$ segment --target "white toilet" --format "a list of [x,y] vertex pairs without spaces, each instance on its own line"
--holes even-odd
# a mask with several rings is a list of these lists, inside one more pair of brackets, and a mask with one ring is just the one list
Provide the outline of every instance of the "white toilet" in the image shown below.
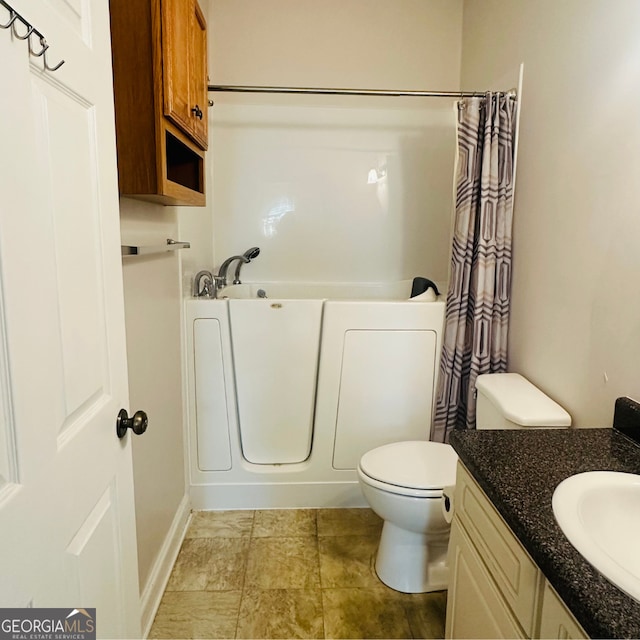
[[[442,505],[444,488],[455,484],[457,456],[450,445],[425,441],[408,441],[384,445],[363,454],[357,470],[362,491],[371,508],[384,520],[384,524],[375,564],[377,574],[381,581],[393,589],[407,593],[418,593],[446,589],[448,585],[447,551],[450,526],[445,520]],[[572,420],[566,411],[519,374],[484,374],[477,378],[477,429],[517,429],[533,427],[569,427]]]
[[366,453],[361,458],[357,471],[362,491],[372,510],[384,520],[376,561],[376,571],[381,581],[395,590],[407,593],[417,593],[446,589],[448,580],[446,559],[450,525],[445,521],[441,503],[444,486],[455,484],[457,456],[451,445],[425,441],[406,441],[381,446]]

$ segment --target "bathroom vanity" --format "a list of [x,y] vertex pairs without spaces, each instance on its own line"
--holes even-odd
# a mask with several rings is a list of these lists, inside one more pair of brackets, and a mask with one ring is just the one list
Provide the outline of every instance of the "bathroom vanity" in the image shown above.
[[613,638],[640,637],[640,603],[625,594],[608,581],[573,548],[557,524],[552,511],[552,495],[558,484],[567,477],[584,471],[603,470],[640,474],[640,447],[613,429],[535,430],[526,431],[454,431],[450,441],[460,458],[454,500],[454,512],[449,549],[450,579],[447,609],[446,638],[476,637],[567,638],[603,637]]

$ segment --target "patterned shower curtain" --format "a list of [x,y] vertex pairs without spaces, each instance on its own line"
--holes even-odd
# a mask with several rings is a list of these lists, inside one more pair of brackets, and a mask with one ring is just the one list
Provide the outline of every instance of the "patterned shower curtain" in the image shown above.
[[447,296],[443,345],[441,355],[436,408],[431,440],[447,442],[452,428],[475,428],[475,380],[479,374],[507,371],[507,340],[510,300],[512,218],[513,212],[513,145],[516,105],[514,96],[500,93],[488,93],[484,96],[459,101],[457,126],[458,148],[456,187],[456,204],[449,288]]

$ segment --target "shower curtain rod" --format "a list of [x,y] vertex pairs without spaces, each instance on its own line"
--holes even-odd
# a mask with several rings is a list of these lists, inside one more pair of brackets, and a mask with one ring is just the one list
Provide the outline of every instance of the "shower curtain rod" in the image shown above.
[[[284,87],[254,86],[212,85],[208,85],[208,92],[227,92],[260,93],[305,94],[348,95],[366,96],[421,97],[459,98],[468,97],[483,97],[486,92],[473,92],[459,91],[455,92],[437,91],[413,91],[391,90],[374,90],[330,88]],[[506,93],[512,96],[516,95],[517,90],[513,89]]]

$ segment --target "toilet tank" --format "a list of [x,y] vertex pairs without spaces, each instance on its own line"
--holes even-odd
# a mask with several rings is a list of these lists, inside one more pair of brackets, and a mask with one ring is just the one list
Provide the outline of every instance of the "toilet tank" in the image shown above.
[[519,429],[531,427],[564,428],[571,426],[571,417],[564,409],[525,378],[517,373],[480,374],[476,381],[477,398],[476,413],[476,429]]

